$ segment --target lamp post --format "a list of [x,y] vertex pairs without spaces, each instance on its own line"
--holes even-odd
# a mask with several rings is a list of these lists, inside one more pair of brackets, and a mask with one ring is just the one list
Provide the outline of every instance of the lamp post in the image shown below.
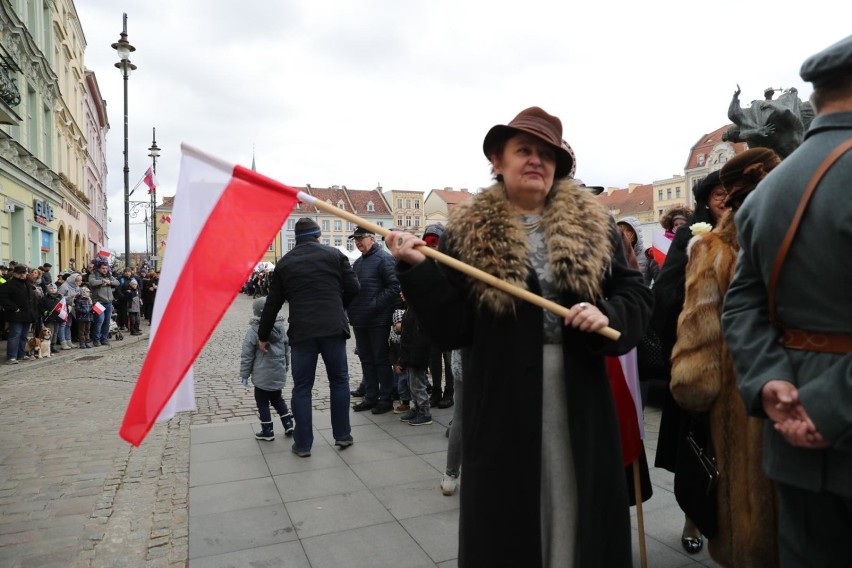
[[[156,203],[156,181],[151,191],[151,202],[152,244],[151,248],[152,254],[152,268],[156,271],[158,258],[157,233]],[[153,132],[152,136],[153,140],[148,155],[152,160],[152,170],[155,175],[156,180],[156,162],[160,154],[160,149],[156,142],[156,128],[152,128]]]
[[128,144],[128,80],[131,72],[138,67],[130,62],[129,55],[136,50],[127,40],[127,14],[123,13],[123,29],[118,42],[112,44],[112,48],[116,50],[120,59],[115,65],[122,74],[124,83],[124,200],[125,234],[125,266],[130,266],[130,219]]

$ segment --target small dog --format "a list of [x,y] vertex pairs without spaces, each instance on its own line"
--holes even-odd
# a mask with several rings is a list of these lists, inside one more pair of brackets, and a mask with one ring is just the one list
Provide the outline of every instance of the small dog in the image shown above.
[[27,340],[27,350],[31,355],[40,359],[44,357],[51,357],[51,342],[52,334],[50,329],[46,328],[42,328],[37,337],[34,337]]

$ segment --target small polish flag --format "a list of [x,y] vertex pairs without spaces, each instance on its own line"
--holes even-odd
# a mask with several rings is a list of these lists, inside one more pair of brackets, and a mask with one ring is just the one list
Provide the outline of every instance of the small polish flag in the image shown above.
[[[196,409],[192,365],[230,305],[299,200],[315,204],[315,198],[243,167],[230,165],[183,143],[180,172],[174,202],[175,222],[171,224],[153,315],[149,348],[127,408],[119,434],[122,438],[136,446],[142,442],[157,420],[169,420],[176,412]],[[208,266],[218,263],[224,250],[228,251],[229,260],[211,281]],[[199,285],[206,292],[198,294]]]
[[652,234],[652,246],[650,249],[655,260],[660,267],[662,268],[670,247],[671,241],[667,238],[663,232],[656,230]]
[[636,356],[636,348],[626,354],[618,357],[606,357],[607,367],[618,419],[623,456],[623,462],[625,467],[640,457],[644,448],[643,444],[644,434],[643,414],[638,376],[638,368]]
[[105,308],[100,302],[96,302],[93,306],[92,309],[96,314],[100,314],[104,312]]
[[169,223],[171,223],[171,217],[168,215],[164,215],[166,214],[162,215],[160,220],[160,224]]
[[68,313],[66,299],[67,298],[63,297],[57,304],[54,309],[54,311],[58,312],[59,317],[64,321],[68,322]]

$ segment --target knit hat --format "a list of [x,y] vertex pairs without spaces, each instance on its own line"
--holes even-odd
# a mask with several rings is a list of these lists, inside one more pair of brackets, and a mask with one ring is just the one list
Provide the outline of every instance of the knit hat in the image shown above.
[[262,297],[254,300],[252,306],[254,315],[257,317],[261,317],[265,306],[266,298]]
[[131,287],[135,287],[138,286],[138,281],[135,279],[131,279],[128,285]]
[[722,184],[728,195],[725,205],[736,209],[743,202],[748,194],[755,189],[759,182],[782,161],[775,152],[767,148],[753,148],[737,155],[726,163],[720,171],[720,177]]
[[719,171],[713,171],[692,188],[696,202],[704,205],[708,204],[711,191],[714,188],[721,185]]
[[28,271],[27,267],[23,265],[19,264],[13,268],[13,274],[26,274]]
[[53,283],[51,283],[47,285],[46,288],[48,292],[56,292],[57,290],[57,288],[55,284]]
[[295,226],[295,238],[298,240],[307,237],[319,238],[321,231],[319,225],[313,220],[304,216],[298,220]]

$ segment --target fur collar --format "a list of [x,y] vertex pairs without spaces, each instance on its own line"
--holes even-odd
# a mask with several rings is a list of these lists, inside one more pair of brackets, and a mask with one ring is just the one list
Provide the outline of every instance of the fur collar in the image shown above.
[[[560,291],[573,293],[582,298],[594,301],[602,297],[601,280],[609,268],[612,254],[612,218],[591,194],[570,180],[563,180],[556,183],[548,196],[543,215],[550,268]],[[447,224],[448,248],[456,253],[460,260],[511,284],[527,289],[526,281],[532,269],[528,262],[527,239],[518,216],[513,214],[502,183],[498,183],[477,194],[453,211]],[[514,311],[515,298],[478,280],[472,280],[473,294],[482,305],[497,313],[510,313]]]

